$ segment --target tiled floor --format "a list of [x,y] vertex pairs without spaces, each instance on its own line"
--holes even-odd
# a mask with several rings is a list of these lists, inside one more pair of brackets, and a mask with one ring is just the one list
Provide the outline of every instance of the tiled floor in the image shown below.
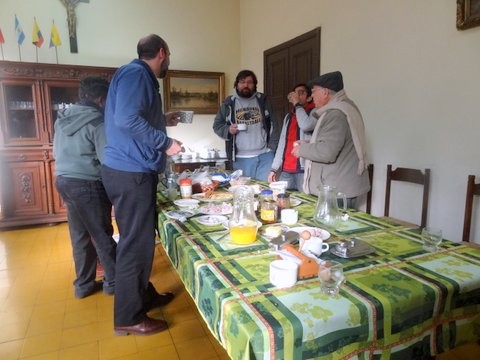
[[167,319],[169,330],[152,336],[114,336],[113,331],[113,297],[99,293],[81,300],[73,298],[73,286],[74,272],[67,224],[36,227],[26,229],[0,232],[0,360],[23,359],[47,360],[54,359],[123,359],[201,360],[230,359],[224,350],[212,336],[198,313],[194,304],[159,245],[156,252],[152,280],[158,291],[173,291],[176,295],[174,301],[163,308],[150,312],[151,317]]
[[[169,324],[169,330],[153,336],[114,336],[113,331],[113,298],[99,293],[81,300],[74,299],[72,282],[74,274],[67,224],[53,226],[32,227],[27,229],[0,232],[0,360],[20,359],[41,360],[107,359],[136,360],[162,359],[201,360],[230,359],[212,336],[198,313],[194,304],[162,250],[161,246],[157,246],[152,281],[159,291],[173,291],[177,294],[175,300],[162,309],[150,313],[153,317],[166,319]],[[475,360],[480,358],[480,346],[468,345],[439,356],[439,360]]]

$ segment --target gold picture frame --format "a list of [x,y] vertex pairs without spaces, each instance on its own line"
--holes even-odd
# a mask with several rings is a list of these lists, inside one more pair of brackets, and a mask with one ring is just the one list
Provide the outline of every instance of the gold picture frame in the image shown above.
[[478,26],[480,26],[480,0],[457,0],[457,13],[456,26],[458,30],[463,30]]
[[174,111],[181,111],[190,110],[197,114],[216,114],[225,96],[225,77],[224,73],[218,72],[193,71],[181,70],[169,70],[166,76],[163,80],[165,107],[165,112]]

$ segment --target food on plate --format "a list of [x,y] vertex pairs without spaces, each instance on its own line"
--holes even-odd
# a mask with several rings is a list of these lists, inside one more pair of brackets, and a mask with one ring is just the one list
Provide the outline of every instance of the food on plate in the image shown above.
[[207,214],[228,214],[232,213],[233,208],[231,204],[223,202],[224,203],[209,203],[208,205],[202,206],[199,210],[204,213]]
[[276,237],[281,235],[283,230],[282,226],[273,225],[266,228],[264,232],[266,236],[271,237]]
[[300,233],[300,237],[305,240],[309,240],[310,239],[312,235],[310,231],[308,230],[304,230]]

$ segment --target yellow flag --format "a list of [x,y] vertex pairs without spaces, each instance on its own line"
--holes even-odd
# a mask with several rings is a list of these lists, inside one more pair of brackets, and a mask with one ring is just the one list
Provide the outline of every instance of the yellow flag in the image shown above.
[[49,48],[56,46],[55,47],[62,45],[61,40],[54,22],[52,22],[51,32],[50,43]]
[[33,27],[32,42],[35,46],[39,48],[43,44],[44,40],[44,39],[40,30],[37,22],[35,18],[34,19]]

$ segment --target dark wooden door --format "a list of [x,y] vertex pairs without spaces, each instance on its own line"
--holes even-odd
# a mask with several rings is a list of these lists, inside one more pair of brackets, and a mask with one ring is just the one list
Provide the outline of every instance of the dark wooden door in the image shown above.
[[279,45],[265,51],[264,54],[264,75],[265,93],[269,98],[272,105],[273,114],[276,121],[281,124],[285,115],[289,110],[289,104],[287,100],[287,95],[291,90],[293,86],[299,83],[306,83],[314,77],[320,74],[320,28],[315,29]]

